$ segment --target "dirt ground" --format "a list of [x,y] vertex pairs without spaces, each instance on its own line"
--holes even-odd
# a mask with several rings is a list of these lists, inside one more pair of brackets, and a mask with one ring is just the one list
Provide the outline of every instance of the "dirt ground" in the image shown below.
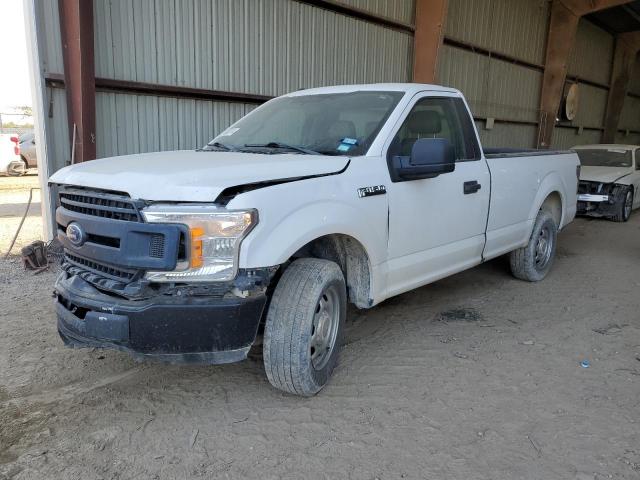
[[[560,235],[558,258],[550,276],[538,285],[513,280],[503,258],[388,301],[368,311],[350,310],[344,349],[332,381],[317,397],[306,399],[289,396],[270,388],[259,357],[228,366],[186,367],[134,362],[125,354],[110,351],[65,349],[57,336],[51,296],[54,271],[35,276],[23,271],[16,257],[0,263],[0,479],[134,479],[210,478],[489,479],[639,479],[640,473],[640,212],[627,225],[579,218]],[[585,359],[591,363],[587,369],[579,365]]]
[[0,177],[0,255],[4,256],[16,231],[28,204],[30,189],[34,187],[32,201],[28,214],[12,252],[18,255],[21,247],[37,239],[42,239],[42,229],[40,205],[40,194],[37,174],[34,170],[30,170],[30,174],[22,177]]

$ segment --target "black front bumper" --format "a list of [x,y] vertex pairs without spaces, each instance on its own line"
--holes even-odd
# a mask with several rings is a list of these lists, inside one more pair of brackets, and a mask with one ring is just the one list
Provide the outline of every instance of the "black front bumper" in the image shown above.
[[620,208],[618,201],[612,200],[614,201],[596,202],[577,201],[577,215],[584,215],[596,217],[610,217],[615,216],[619,212]]
[[138,358],[153,358],[172,363],[198,363],[215,364],[236,362],[245,359],[256,337],[266,299],[265,294],[257,294],[246,298],[228,297],[159,295],[147,300],[132,301],[102,293],[77,275],[70,276],[65,272],[60,275],[55,286],[58,331],[66,345],[74,347],[110,348],[128,352]]

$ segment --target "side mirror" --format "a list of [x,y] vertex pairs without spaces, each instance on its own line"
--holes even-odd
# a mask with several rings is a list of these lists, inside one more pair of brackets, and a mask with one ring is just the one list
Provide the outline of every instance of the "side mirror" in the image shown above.
[[432,138],[428,139],[419,139],[414,143],[410,157],[403,157],[397,156],[393,158],[393,167],[398,178],[402,180],[416,180],[436,177],[442,174],[453,172],[455,169],[455,149],[447,139],[437,138]]

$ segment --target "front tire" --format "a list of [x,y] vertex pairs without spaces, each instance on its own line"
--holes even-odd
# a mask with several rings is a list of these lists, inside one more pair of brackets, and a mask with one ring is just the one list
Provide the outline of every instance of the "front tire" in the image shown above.
[[536,219],[530,239],[527,245],[510,253],[510,263],[512,274],[519,279],[531,282],[536,282],[545,278],[552,266],[555,257],[557,237],[557,226],[553,217],[548,211],[540,210]]
[[327,260],[311,258],[303,258],[295,261],[285,270],[274,291],[267,315],[264,337],[263,356],[266,373],[271,385],[286,392],[303,396],[312,396],[322,389],[330,377],[337,362],[345,322],[347,297],[344,277],[340,268],[336,263]]
[[611,218],[617,222],[626,222],[629,220],[633,206],[633,200],[634,196],[632,188],[629,187],[623,192],[622,199],[619,205],[618,212]]

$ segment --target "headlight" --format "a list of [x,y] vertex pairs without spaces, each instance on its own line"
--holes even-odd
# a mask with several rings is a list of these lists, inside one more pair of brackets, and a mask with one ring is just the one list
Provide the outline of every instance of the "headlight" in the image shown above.
[[238,211],[229,211],[211,206],[187,205],[153,205],[142,212],[146,221],[152,223],[165,223],[184,224],[189,232],[185,247],[186,261],[179,263],[176,271],[166,272],[148,272],[144,278],[156,282],[187,282],[228,281],[233,279],[237,272],[238,253],[241,241],[257,222],[257,214],[256,210]]

